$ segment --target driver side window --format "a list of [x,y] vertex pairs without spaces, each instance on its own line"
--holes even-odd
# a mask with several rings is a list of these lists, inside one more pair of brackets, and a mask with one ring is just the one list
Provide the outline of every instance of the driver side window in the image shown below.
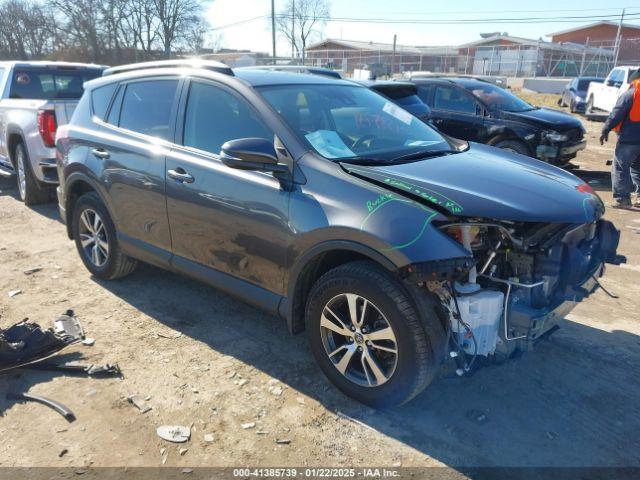
[[271,141],[274,137],[267,127],[257,117],[255,113],[246,102],[223,89],[211,84],[194,81],[190,86],[184,122],[183,145],[195,148],[218,155],[223,144],[228,141],[243,138],[263,138]]
[[433,105],[433,108],[443,110],[468,114],[476,114],[476,103],[472,97],[464,92],[460,89],[448,86],[437,86],[435,90]]

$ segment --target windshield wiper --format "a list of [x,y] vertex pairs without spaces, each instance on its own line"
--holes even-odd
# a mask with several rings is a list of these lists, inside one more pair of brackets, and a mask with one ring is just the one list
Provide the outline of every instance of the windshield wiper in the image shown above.
[[379,158],[367,157],[361,157],[357,156],[357,157],[346,158],[338,159],[339,162],[347,163],[355,165],[388,165],[389,162]]
[[407,160],[415,160],[425,158],[435,157],[439,156],[443,156],[451,154],[459,153],[459,150],[424,150],[399,156],[392,159],[391,163],[394,163]]

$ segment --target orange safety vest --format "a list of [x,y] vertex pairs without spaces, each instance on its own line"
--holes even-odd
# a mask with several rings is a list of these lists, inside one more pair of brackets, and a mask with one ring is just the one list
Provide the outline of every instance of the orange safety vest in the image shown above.
[[[632,107],[629,113],[629,117],[630,121],[635,122],[640,122],[640,79],[632,81],[631,88],[635,89],[633,97],[633,102]],[[612,129],[617,133],[619,133],[621,128],[622,122],[621,122]]]

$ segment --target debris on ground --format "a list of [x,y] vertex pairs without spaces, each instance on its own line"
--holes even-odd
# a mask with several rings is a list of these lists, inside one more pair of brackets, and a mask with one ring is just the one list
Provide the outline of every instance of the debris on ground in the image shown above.
[[145,403],[143,399],[138,395],[131,395],[127,397],[127,400],[133,405],[143,414],[148,412],[152,410],[152,407]]
[[256,425],[256,423],[254,422],[249,422],[241,424],[241,428],[246,429],[250,429],[255,427]]
[[26,275],[30,275],[32,274],[40,271],[43,270],[43,267],[33,267],[23,271],[24,274]]
[[214,442],[214,435],[209,433],[204,435],[204,441],[208,443]]
[[183,456],[188,452],[188,448],[183,448],[179,450],[179,454],[182,456]]
[[68,449],[66,448],[63,449],[59,452],[58,457],[61,458],[68,453]]
[[83,339],[81,343],[86,346],[93,346],[95,343],[95,339],[87,337],[88,338]]
[[182,426],[163,425],[157,428],[156,432],[159,437],[167,441],[175,443],[182,443],[186,442],[190,439],[191,433],[190,427]]
[[23,290],[17,289],[16,289],[8,292],[8,296],[12,298],[24,292],[21,291]]
[[289,439],[284,438],[282,439],[276,439],[276,444],[285,445],[287,445],[291,443],[291,440]]
[[8,400],[14,400],[20,402],[33,401],[42,404],[51,408],[59,413],[69,422],[73,422],[76,418],[73,412],[66,406],[58,402],[42,396],[31,394],[15,392],[10,392],[5,395]]

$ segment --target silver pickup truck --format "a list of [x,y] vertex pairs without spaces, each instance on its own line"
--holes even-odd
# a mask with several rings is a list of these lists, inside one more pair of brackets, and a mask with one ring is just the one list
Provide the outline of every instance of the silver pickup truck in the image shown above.
[[57,127],[66,124],[69,120],[83,92],[84,82],[100,76],[105,67],[101,65],[58,62],[0,62],[0,177],[16,177],[20,196],[27,206],[45,202],[49,199],[51,187],[58,183],[55,159],[55,136]]

